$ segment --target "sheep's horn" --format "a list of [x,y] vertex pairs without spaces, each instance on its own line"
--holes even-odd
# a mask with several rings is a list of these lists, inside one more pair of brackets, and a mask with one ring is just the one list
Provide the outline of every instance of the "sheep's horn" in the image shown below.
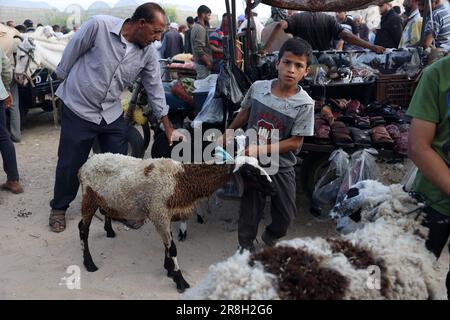
[[18,38],[22,41],[24,41],[24,38],[22,36],[16,35],[12,38]]

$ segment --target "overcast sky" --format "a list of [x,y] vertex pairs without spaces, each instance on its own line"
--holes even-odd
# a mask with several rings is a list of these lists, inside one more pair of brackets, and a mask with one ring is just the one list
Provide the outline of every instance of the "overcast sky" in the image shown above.
[[[204,4],[211,8],[214,14],[218,14],[220,16],[226,11],[225,6],[225,0],[196,0],[182,1],[178,2],[177,0],[153,0],[156,2],[163,4],[186,3],[186,6],[196,8],[201,5]],[[96,0],[67,0],[63,1],[59,0],[28,0],[34,2],[45,2],[61,10],[65,9],[69,5],[73,3],[77,3],[86,9]],[[255,11],[259,13],[257,14],[262,17],[270,17],[270,7],[266,5],[260,4]],[[236,0],[236,3],[238,14],[244,13],[244,0]],[[118,0],[102,0],[112,6],[118,2]],[[143,0],[138,2],[144,2]]]

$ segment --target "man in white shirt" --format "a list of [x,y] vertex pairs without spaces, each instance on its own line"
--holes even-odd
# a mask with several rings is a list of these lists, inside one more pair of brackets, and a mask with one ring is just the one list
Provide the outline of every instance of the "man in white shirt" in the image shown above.
[[406,25],[403,31],[402,37],[400,41],[399,48],[405,48],[413,46],[420,41],[422,29],[422,18],[419,11],[418,6],[418,0],[405,0],[403,4],[405,9],[405,13],[408,17]]

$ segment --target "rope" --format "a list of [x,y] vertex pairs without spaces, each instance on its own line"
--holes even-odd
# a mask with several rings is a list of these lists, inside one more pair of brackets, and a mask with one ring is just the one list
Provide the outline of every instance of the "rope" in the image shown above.
[[51,74],[49,71],[48,76],[48,78],[50,82],[51,96],[52,100],[53,114],[55,128],[58,128],[58,119],[59,121],[58,111],[56,105],[54,91],[52,75],[53,75],[53,71]]

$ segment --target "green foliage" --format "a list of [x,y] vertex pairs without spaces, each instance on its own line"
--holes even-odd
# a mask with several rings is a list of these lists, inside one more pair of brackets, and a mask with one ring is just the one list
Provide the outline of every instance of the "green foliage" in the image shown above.
[[48,14],[41,23],[45,24],[43,25],[48,25],[52,26],[56,24],[60,26],[61,26],[65,25],[66,21],[67,18],[65,14]]
[[177,18],[177,12],[176,7],[170,6],[165,6],[164,9],[166,13],[167,19],[168,17],[168,23],[175,22]]
[[[70,14],[68,13],[60,13],[56,14],[50,14],[46,15],[43,21],[39,21],[43,24],[53,26],[54,24],[61,26],[59,27],[66,26],[70,29],[72,29],[73,25],[71,24],[73,20],[71,21],[69,20]],[[85,14],[82,14],[80,18],[81,18],[81,24],[82,24],[90,17]]]

